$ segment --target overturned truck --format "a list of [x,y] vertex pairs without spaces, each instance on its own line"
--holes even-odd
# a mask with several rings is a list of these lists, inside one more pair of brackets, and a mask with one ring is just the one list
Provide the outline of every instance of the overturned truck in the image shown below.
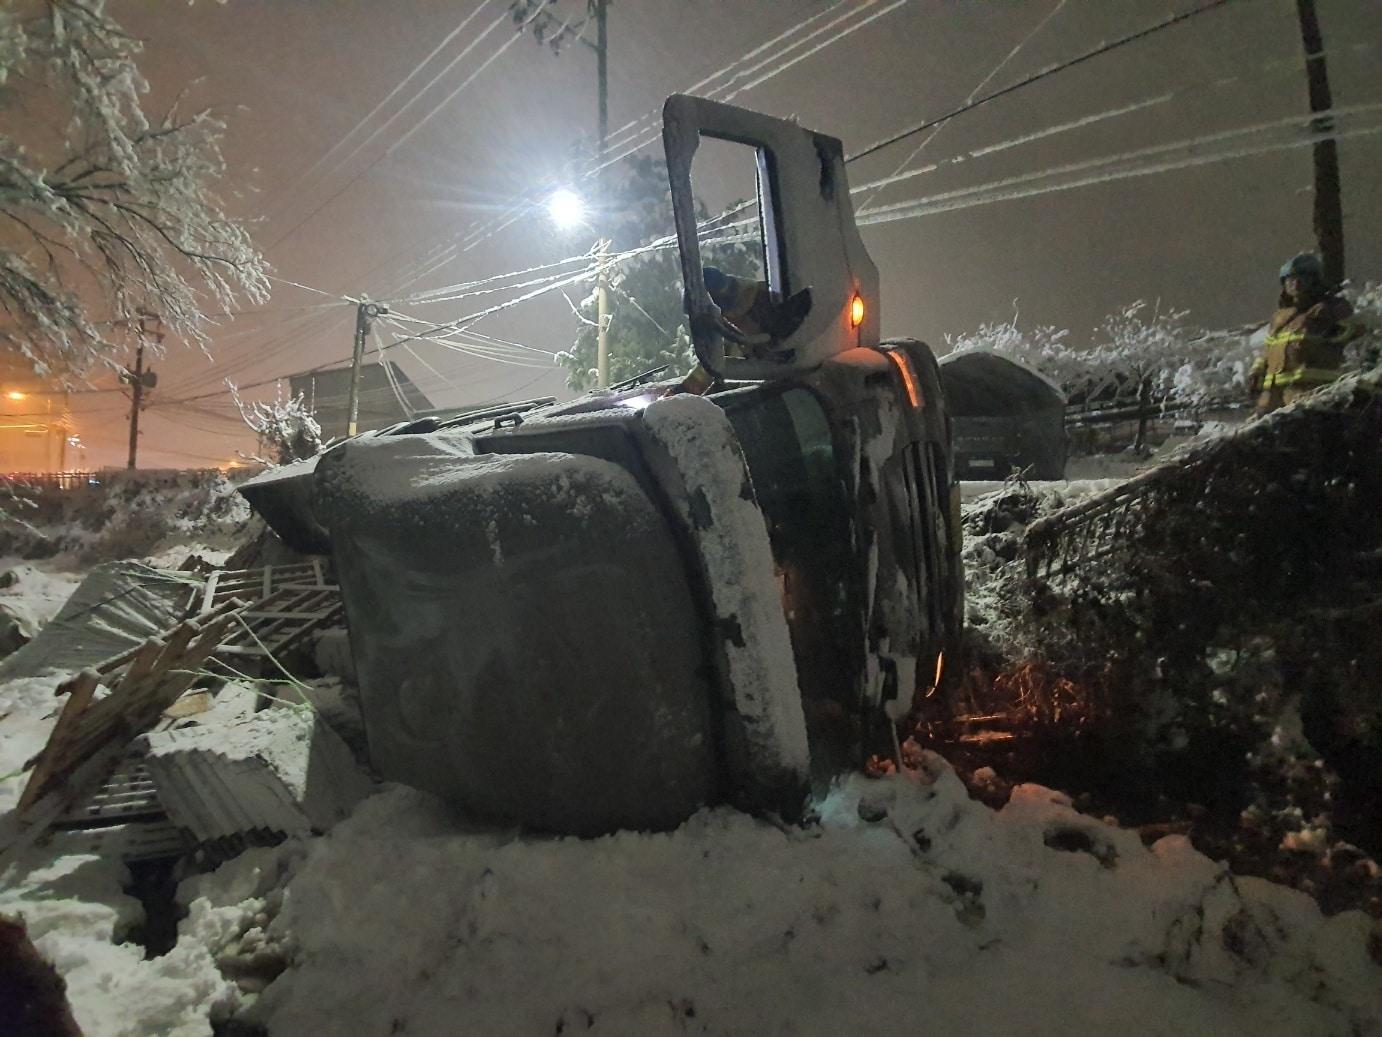
[[[371,760],[381,776],[433,792],[473,813],[569,834],[673,826],[707,802],[799,816],[814,786],[889,745],[891,721],[930,683],[962,616],[958,507],[947,420],[935,359],[920,341],[879,342],[878,276],[855,227],[840,141],[785,122],[687,95],[666,101],[664,133],[691,336],[711,388],[703,395],[675,392],[678,386],[638,384],[523,413],[415,422],[346,440],[309,462],[274,470],[241,490],[290,547],[332,556],[344,597]],[[744,147],[757,170],[757,287],[772,305],[792,299],[795,317],[763,333],[732,324],[707,291],[691,166],[705,137]]]

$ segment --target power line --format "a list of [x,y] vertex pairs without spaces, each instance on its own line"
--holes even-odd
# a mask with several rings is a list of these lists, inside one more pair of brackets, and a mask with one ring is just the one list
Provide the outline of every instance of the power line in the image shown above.
[[[1008,52],[975,86],[965,98],[965,103],[971,103],[994,77],[998,75],[1055,17],[1066,6],[1067,0],[1057,0],[1055,6],[1043,17],[1039,20],[1035,27],[1014,46]],[[894,170],[892,176],[897,176],[927,147],[944,128],[945,123],[936,126],[908,155]],[[883,187],[880,187],[861,204],[866,206],[872,202]]]
[[1030,76],[961,106],[942,116],[928,120],[872,145],[847,158],[846,162],[857,161],[910,137],[1002,97],[1097,57],[1227,5],[1234,0],[1209,0],[1201,6],[1169,17],[1155,24],[1106,44],[1094,48],[1066,61],[1046,68]]
[[[859,212],[860,226],[888,222],[1075,188],[1307,146],[1324,135],[1338,140],[1382,133],[1382,123],[1320,133],[1308,126],[1314,114],[1246,127],[1064,166]],[[1230,139],[1263,133],[1288,126],[1294,126],[1300,132],[1284,140],[1234,144]],[[1382,109],[1382,103],[1331,110],[1340,119]],[[1152,162],[1119,168],[1119,164],[1150,157]],[[1205,150],[1204,144],[1221,144],[1217,150]],[[1060,180],[1056,176],[1074,174],[1074,179]]]
[[[490,1],[481,0],[477,7],[442,39],[432,51],[420,61],[364,116],[326,152],[290,184],[283,188],[279,198],[286,197],[301,184],[310,178],[349,140],[380,112],[474,20]],[[437,81],[435,76],[416,93],[395,115],[399,114]],[[340,169],[358,153],[358,149],[336,164],[336,169]],[[370,136],[361,147],[367,145],[374,135]],[[452,66],[448,65],[439,75],[444,73]]]
[[[794,64],[843,39],[860,28],[903,4],[906,0],[896,0],[881,11],[859,17],[882,0],[866,0],[838,18],[781,48],[767,59],[742,71],[725,83],[707,92],[707,97],[725,93],[724,99],[729,99],[770,79]],[[544,190],[536,189],[523,194],[504,212],[485,223],[473,224],[432,260],[424,261],[415,272],[406,273],[404,282],[393,294],[446,265],[461,252],[470,251],[514,223],[534,206]],[[771,41],[752,50],[702,82],[712,81],[761,53],[766,47],[799,31],[812,22],[827,15],[841,5],[837,3],[830,8],[782,33]],[[604,161],[590,167],[578,179],[585,180],[656,141],[660,131],[655,128],[651,134],[606,157]],[[856,18],[854,23],[836,32],[804,54],[785,61],[783,56],[850,18]],[[750,75],[763,69],[773,61],[779,62],[776,66],[746,86],[729,91],[741,75]]]
[[[1053,66],[977,100],[968,103],[942,117],[928,121],[894,136],[851,157],[848,161],[864,157],[918,132],[937,126],[965,112],[1107,52],[1227,4],[1230,0],[1212,0],[1207,5],[1168,18],[1157,24],[1091,50],[1060,64]],[[446,324],[433,325],[429,331],[400,338],[386,348],[419,340],[427,340],[464,352],[482,359],[500,359],[496,354],[472,343],[460,343],[441,339],[438,333],[459,332],[467,325],[491,314],[588,277],[588,272],[582,271],[572,276],[544,278],[540,287],[529,293]],[[666,247],[671,238],[663,238],[630,254],[637,254],[654,247]],[[872,212],[875,222],[905,217],[884,215],[881,210]],[[256,387],[279,379],[268,379],[245,387]],[[728,211],[729,216],[748,207],[744,205]],[[495,282],[515,275],[496,275]],[[432,301],[450,301],[437,298]]]
[[[286,231],[271,242],[268,248],[273,248],[289,237],[370,172],[385,158],[390,157],[394,151],[393,145],[379,155],[343,185],[324,199]],[[507,19],[507,15],[502,14],[493,22],[425,87],[414,99],[420,96],[462,59],[487,35]],[[484,61],[478,70],[447,98],[447,103],[452,99],[482,71],[514,42],[516,36],[504,44]],[[347,158],[353,158],[410,105],[406,105],[360,145]],[[434,108],[421,122],[429,121],[438,109]],[[418,126],[414,126],[405,136],[409,136]]]

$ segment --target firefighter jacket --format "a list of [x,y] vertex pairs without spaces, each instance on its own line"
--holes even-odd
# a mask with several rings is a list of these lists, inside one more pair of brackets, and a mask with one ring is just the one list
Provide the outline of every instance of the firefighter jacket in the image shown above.
[[1278,310],[1271,319],[1263,349],[1253,366],[1252,381],[1263,390],[1291,388],[1305,390],[1333,381],[1340,375],[1347,344],[1362,333],[1362,328],[1351,322],[1352,308],[1344,299],[1331,296],[1306,308],[1290,306]]

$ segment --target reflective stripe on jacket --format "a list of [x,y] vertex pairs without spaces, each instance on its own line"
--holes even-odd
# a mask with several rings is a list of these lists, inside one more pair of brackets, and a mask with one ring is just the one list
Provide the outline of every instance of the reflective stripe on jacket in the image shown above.
[[1261,376],[1261,386],[1267,389],[1280,386],[1312,387],[1334,381],[1341,372],[1345,346],[1362,332],[1348,320],[1353,311],[1346,301],[1337,297],[1330,297],[1304,310],[1289,306],[1278,311],[1271,320],[1262,353],[1254,364],[1254,373]]

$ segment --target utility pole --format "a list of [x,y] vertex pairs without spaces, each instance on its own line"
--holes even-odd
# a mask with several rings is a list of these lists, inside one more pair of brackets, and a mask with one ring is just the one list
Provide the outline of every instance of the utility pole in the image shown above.
[[139,341],[136,352],[136,362],[133,370],[125,369],[120,378],[131,386],[131,396],[130,431],[127,469],[134,470],[137,464],[138,426],[140,412],[144,405],[143,400],[145,390],[152,390],[157,385],[157,374],[151,370],[145,371],[143,365],[145,343],[148,336],[148,321],[156,321],[160,329],[156,333],[156,341],[161,342],[164,336],[159,318],[144,314],[138,319]]
[[[596,179],[594,209],[598,221],[601,214],[607,214],[603,166],[606,158],[608,129],[608,54],[607,11],[610,0],[584,0],[588,17],[572,25],[571,19],[558,23],[556,14],[543,8],[556,0],[510,0],[509,10],[520,32],[531,31],[539,43],[546,42],[558,53],[567,39],[573,39],[594,51],[597,62],[597,118]],[[603,388],[609,385],[607,326],[610,320],[606,267],[602,261],[597,268],[597,352],[596,375],[597,386]],[[592,44],[584,35],[584,28],[593,17],[596,28],[596,41]],[[607,250],[607,243],[601,241],[601,255]]]
[[[1323,263],[1326,282],[1332,285],[1340,284],[1345,278],[1345,256],[1340,176],[1336,141],[1330,138],[1317,140],[1313,147],[1314,180],[1313,203],[1313,227]],[[1304,51],[1310,110],[1314,113],[1328,112],[1333,106],[1321,33],[1314,0],[1295,0]],[[1333,118],[1324,114],[1312,120],[1312,131],[1321,134],[1333,132]]]
[[357,316],[349,396],[349,407],[347,435],[352,437],[358,434],[358,419],[360,388],[363,359],[372,319],[390,311],[386,305],[372,303],[362,295],[357,305]]
[[[604,187],[605,177],[603,166],[605,161],[608,130],[608,81],[607,0],[593,0],[597,29],[596,53],[598,86],[597,91],[598,116],[596,206],[597,213],[607,212]],[[597,386],[605,389],[609,384],[608,329],[609,317],[607,272],[603,257],[608,248],[602,247],[597,276]]]

